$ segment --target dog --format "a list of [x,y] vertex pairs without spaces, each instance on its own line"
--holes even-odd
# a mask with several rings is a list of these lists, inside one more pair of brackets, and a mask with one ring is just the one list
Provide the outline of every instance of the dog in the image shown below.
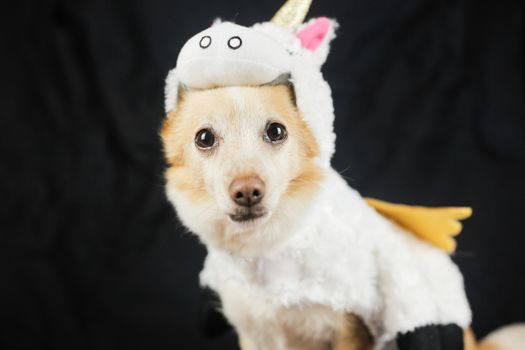
[[[165,174],[167,195],[176,208],[180,219],[207,246],[247,257],[265,255],[285,242],[297,223],[307,220],[309,204],[314,201],[326,174],[315,160],[319,153],[319,148],[310,126],[305,123],[296,106],[293,86],[287,82],[262,86],[226,87],[206,89],[178,89],[178,110],[168,114],[160,131],[168,167]],[[222,303],[222,312],[236,329],[242,350],[263,349],[303,349],[365,350],[374,348],[374,340],[368,328],[358,316],[315,303],[285,306],[255,296],[234,282],[225,281],[217,287]],[[465,332],[465,350],[493,350],[516,349],[513,344],[521,344],[524,334],[522,325],[498,331],[483,343],[477,345],[471,330]]]
[[[197,233],[202,242],[230,251],[251,255],[263,254],[285,241],[295,222],[302,220],[309,202],[314,198],[324,174],[315,161],[319,151],[315,138],[295,107],[293,90],[289,84],[258,87],[231,87],[192,91],[180,90],[178,111],[168,115],[162,128],[161,135],[169,168],[166,172],[167,193],[169,198],[175,205],[181,219],[190,230]],[[361,320],[355,316],[335,311],[321,305],[312,305],[297,307],[275,307],[266,301],[246,297],[236,286],[224,285],[219,292],[222,300],[223,312],[239,332],[242,349],[372,349],[372,338]]]

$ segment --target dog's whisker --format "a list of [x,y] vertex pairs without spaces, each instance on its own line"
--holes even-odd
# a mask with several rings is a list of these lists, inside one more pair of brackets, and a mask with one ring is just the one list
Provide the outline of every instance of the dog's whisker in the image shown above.
[[341,175],[342,176],[343,176],[345,172],[349,170],[350,168],[349,164],[348,166],[347,166],[343,169],[337,172]]
[[345,171],[346,173],[352,167],[348,166],[343,169],[339,171],[337,171],[341,177],[342,177],[346,180],[352,182],[353,182],[356,180],[351,177],[347,175],[345,175]]

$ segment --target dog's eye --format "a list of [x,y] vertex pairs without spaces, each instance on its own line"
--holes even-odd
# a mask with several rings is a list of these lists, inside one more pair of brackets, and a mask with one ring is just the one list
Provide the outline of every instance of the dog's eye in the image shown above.
[[273,122],[266,125],[264,137],[265,141],[273,143],[279,143],[283,142],[286,138],[287,134],[285,126],[281,124],[276,122]]
[[208,149],[214,146],[216,142],[216,138],[213,132],[209,129],[201,129],[201,130],[197,132],[195,139],[195,143],[198,148],[203,149]]

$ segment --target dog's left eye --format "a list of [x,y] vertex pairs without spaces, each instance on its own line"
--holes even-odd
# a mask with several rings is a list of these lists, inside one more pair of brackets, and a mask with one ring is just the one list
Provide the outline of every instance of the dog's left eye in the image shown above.
[[215,145],[216,141],[215,135],[214,134],[212,130],[205,128],[207,129],[202,129],[198,131],[195,137],[195,143],[199,149],[209,149]]
[[287,132],[285,126],[281,124],[276,122],[268,123],[265,129],[264,137],[265,141],[272,143],[279,143],[283,142],[286,138],[287,136]]

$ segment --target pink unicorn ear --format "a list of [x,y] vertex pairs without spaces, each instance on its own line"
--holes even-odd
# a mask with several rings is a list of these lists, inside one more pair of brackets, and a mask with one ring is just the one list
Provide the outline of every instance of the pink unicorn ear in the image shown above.
[[321,45],[326,38],[331,29],[332,23],[328,18],[324,17],[320,17],[303,29],[296,33],[296,35],[300,40],[302,47],[314,51]]

